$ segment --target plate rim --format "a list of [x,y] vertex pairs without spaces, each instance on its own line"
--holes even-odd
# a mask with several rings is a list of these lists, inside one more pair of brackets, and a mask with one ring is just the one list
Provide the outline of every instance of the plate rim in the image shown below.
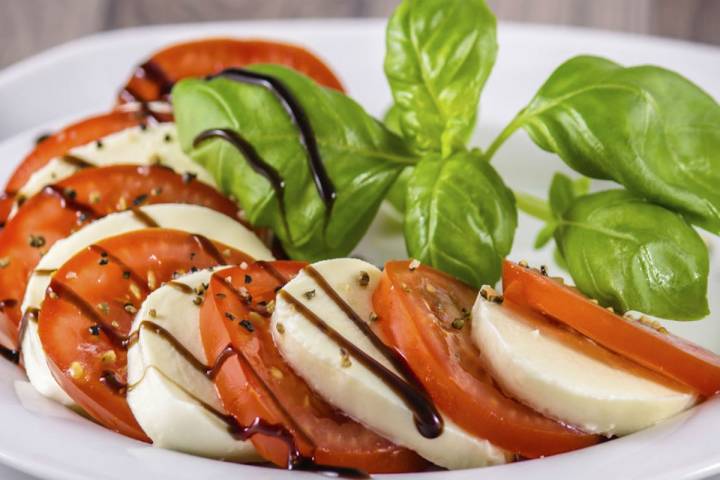
[[[378,18],[348,19],[335,18],[328,19],[255,20],[249,21],[211,22],[144,26],[101,32],[71,40],[7,66],[0,71],[0,90],[24,75],[32,75],[48,63],[59,62],[83,49],[98,49],[108,42],[115,42],[140,34],[171,32],[181,32],[184,36],[193,37],[193,31],[213,29],[230,29],[238,26],[251,25],[255,28],[276,29],[290,25],[294,28],[305,29],[325,28],[363,30],[383,25],[386,19]],[[512,22],[500,22],[500,30],[524,31],[542,35],[551,34],[555,37],[581,35],[587,38],[594,36],[597,42],[611,39],[618,42],[629,41],[653,44],[653,48],[667,46],[698,49],[720,55],[720,47],[681,40],[588,28]],[[0,462],[32,475],[51,478],[65,479],[94,478],[83,474],[59,470],[55,467],[33,462],[32,458],[21,459],[0,449]],[[672,471],[672,478],[695,479],[720,472],[720,453],[711,465],[701,464],[685,465],[682,472]],[[492,472],[493,468],[503,467],[484,468],[442,473],[447,478],[468,478],[481,472]],[[29,137],[41,126],[37,126],[22,131],[0,140],[0,150],[22,137]],[[414,477],[439,478],[435,473],[413,474]],[[271,471],[271,475],[283,476],[289,472]],[[564,455],[544,459],[550,461],[559,461]]]

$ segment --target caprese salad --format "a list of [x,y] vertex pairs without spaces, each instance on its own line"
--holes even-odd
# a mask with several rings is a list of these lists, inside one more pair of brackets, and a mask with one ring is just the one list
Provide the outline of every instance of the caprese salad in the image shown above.
[[[356,477],[376,473],[483,467],[568,452],[645,429],[688,409],[720,391],[720,357],[672,334],[649,316],[626,314],[632,310],[683,321],[707,314],[708,252],[694,226],[718,233],[720,202],[710,180],[720,172],[720,109],[715,101],[679,75],[653,67],[625,68],[598,57],[576,57],[559,68],[530,103],[486,150],[464,146],[474,126],[480,92],[495,59],[495,18],[482,0],[405,0],[389,21],[385,67],[395,102],[382,123],[349,98],[331,68],[302,47],[258,40],[208,39],[177,44],[154,54],[131,75],[111,112],[86,119],[42,138],[9,178],[0,206],[0,326],[3,356],[23,368],[35,390],[120,434],[160,447],[217,459]],[[521,126],[541,148],[554,152],[585,177],[555,176],[547,202],[508,189],[489,161],[504,140]],[[386,199],[403,217],[409,260],[392,260],[379,267],[349,255]],[[547,221],[537,245],[556,238],[558,256],[577,286],[509,257],[519,208]],[[588,177],[615,179],[624,189],[588,194]]]

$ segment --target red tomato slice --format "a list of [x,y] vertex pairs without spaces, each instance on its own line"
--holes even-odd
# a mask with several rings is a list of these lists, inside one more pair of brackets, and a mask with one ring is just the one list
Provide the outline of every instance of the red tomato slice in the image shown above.
[[[148,122],[148,110],[139,108],[133,109],[123,109],[91,117],[70,125],[55,133],[38,143],[35,147],[24,159],[11,176],[6,185],[6,192],[12,196],[24,185],[33,173],[48,163],[51,159],[65,154],[72,148],[84,145],[116,132]],[[3,216],[1,220],[5,220],[8,216]]]
[[576,289],[566,286],[534,269],[505,261],[503,268],[503,282],[505,296],[514,302],[525,305],[572,328],[601,345],[648,368],[691,387],[707,397],[720,392],[720,356],[686,340],[671,334],[664,329],[626,319],[590,301]]
[[88,222],[105,215],[137,205],[164,203],[186,203],[206,206],[237,219],[237,206],[210,186],[197,181],[188,181],[168,168],[160,166],[143,166],[118,165],[105,167],[85,169],[42,191],[25,202],[0,235],[0,260],[4,261],[0,272],[0,290],[3,307],[0,311],[0,324],[10,338],[16,338],[21,321],[20,305],[24,295],[28,279],[43,254],[58,240],[66,237]]
[[598,443],[598,437],[583,433],[544,417],[500,392],[484,367],[480,354],[470,337],[470,312],[478,291],[445,274],[425,266],[410,270],[408,261],[393,261],[387,263],[380,283],[374,294],[373,305],[380,319],[372,325],[382,337],[402,354],[441,411],[466,430],[509,451],[531,458],[565,452]]
[[273,63],[290,67],[312,78],[320,84],[340,91],[344,91],[341,83],[325,63],[312,53],[301,47],[284,43],[256,40],[239,40],[227,38],[213,38],[203,40],[187,42],[174,45],[157,52],[146,62],[138,67],[119,96],[118,103],[133,101],[146,102],[160,100],[166,100],[175,82],[188,77],[204,77],[232,67],[240,67],[260,63]]
[[[294,276],[305,264],[301,262],[278,261],[267,263],[259,262],[244,270],[238,267],[217,272],[213,277],[201,311],[201,332],[207,358],[220,358],[223,351],[230,345],[238,352],[223,363],[215,380],[216,386],[225,407],[241,425],[249,425],[259,418],[270,424],[282,426],[290,432],[299,451],[306,457],[312,457],[319,464],[359,469],[375,473],[415,471],[425,468],[427,463],[411,451],[397,446],[373,433],[335,409],[313,391],[286,363],[274,343],[269,327],[269,319],[257,312],[267,310],[267,305],[274,301],[276,290]],[[257,434],[250,438],[262,456],[277,465],[287,467],[290,449],[287,443],[269,435]],[[243,296],[252,303],[252,311]]]
[[223,245],[186,232],[167,229],[145,229],[106,239],[78,253],[54,274],[38,318],[40,339],[47,355],[48,363],[54,376],[66,393],[100,424],[125,435],[138,439],[148,441],[126,402],[125,385],[127,378],[127,339],[135,313],[148,294],[164,282],[171,280],[176,273],[218,265],[221,261],[229,263],[252,262],[252,257]]

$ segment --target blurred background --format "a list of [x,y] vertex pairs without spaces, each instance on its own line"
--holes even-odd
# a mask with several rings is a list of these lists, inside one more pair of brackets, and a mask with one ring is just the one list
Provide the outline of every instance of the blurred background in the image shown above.
[[[400,0],[0,0],[0,68],[45,49],[72,39],[100,31],[146,25],[205,21],[286,18],[387,17]],[[669,37],[720,45],[720,0],[488,0],[500,20],[580,26]]]

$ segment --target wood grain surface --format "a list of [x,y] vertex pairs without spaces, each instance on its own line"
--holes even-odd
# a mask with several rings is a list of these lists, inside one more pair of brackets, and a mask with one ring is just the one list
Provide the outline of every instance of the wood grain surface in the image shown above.
[[[93,32],[135,26],[168,23],[279,18],[384,17],[390,14],[400,0],[0,0],[0,68],[50,47]],[[671,37],[720,45],[720,0],[488,0],[491,6],[501,20],[507,20],[581,26]]]

